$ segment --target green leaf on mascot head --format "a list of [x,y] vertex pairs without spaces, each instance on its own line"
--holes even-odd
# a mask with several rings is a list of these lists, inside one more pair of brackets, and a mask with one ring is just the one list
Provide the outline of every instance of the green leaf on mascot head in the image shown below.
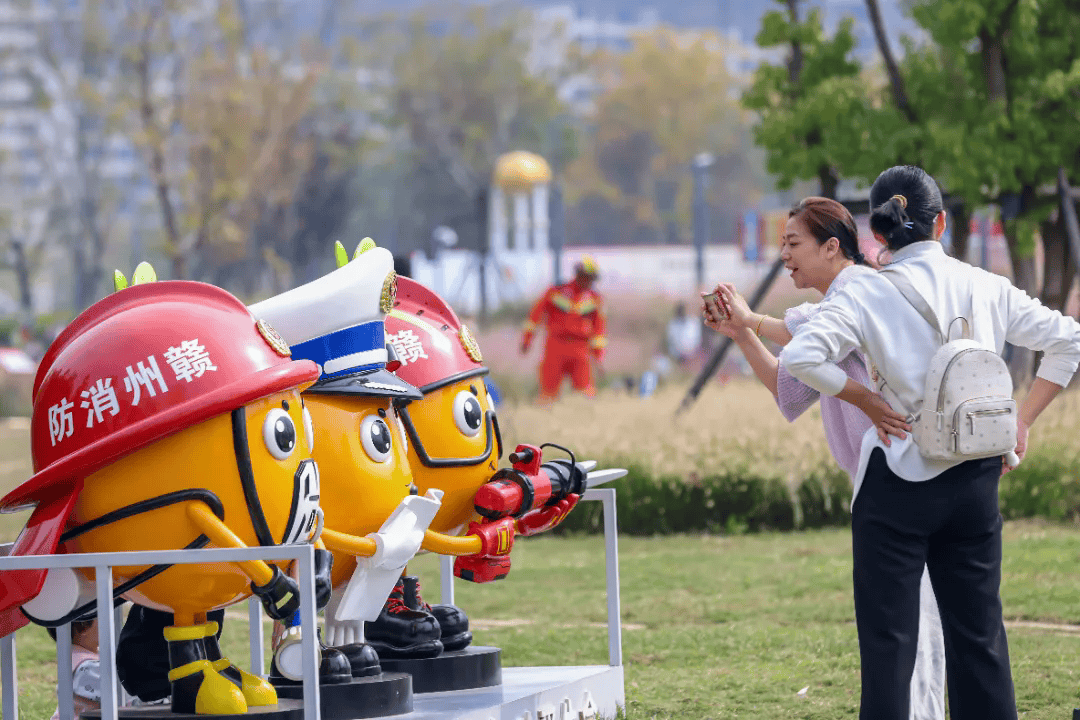
[[356,249],[353,259],[357,258],[362,254],[378,246],[371,237],[365,237],[360,243]]
[[129,284],[125,275],[118,269],[115,269],[113,277],[114,289],[115,293],[127,288]]
[[157,281],[157,276],[155,271],[149,262],[143,261],[138,264],[133,272],[132,283],[134,285],[150,283]]
[[348,254],[343,245],[340,241],[335,241],[334,247],[336,266],[338,269],[343,267],[349,262]]

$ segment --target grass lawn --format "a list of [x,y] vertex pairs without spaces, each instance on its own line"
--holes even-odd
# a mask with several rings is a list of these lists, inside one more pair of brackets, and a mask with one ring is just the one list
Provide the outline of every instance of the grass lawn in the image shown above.
[[[850,538],[845,530],[730,537],[686,536],[620,539],[623,634],[628,718],[837,718],[858,716],[859,671],[851,592]],[[504,666],[607,663],[603,547],[601,537],[537,538],[522,540],[514,551],[514,569],[505,581],[486,586],[457,583],[457,600],[471,615],[477,643],[502,647]],[[1080,576],[1075,571],[1080,550],[1080,534],[1074,528],[1033,522],[1007,524],[1003,593],[1021,718],[1063,719],[1079,701],[1080,678],[1074,659],[1080,651],[1080,617]],[[25,718],[46,718],[52,710],[55,672],[53,643],[41,628],[25,628],[19,633],[20,701]],[[226,624],[225,650],[240,663],[247,660],[246,628],[242,605],[229,612],[237,618]],[[438,599],[437,558],[426,556],[414,562],[429,600]]]

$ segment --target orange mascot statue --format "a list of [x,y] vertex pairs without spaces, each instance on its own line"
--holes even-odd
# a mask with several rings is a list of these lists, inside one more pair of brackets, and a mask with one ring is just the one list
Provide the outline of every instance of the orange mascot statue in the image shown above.
[[[257,320],[240,301],[225,291],[203,283],[172,281],[137,285],[123,289],[88,308],[61,333],[42,359],[35,381],[31,435],[34,476],[0,500],[0,511],[36,507],[12,552],[23,555],[191,549],[209,546],[235,548],[315,542],[322,527],[318,469],[311,457],[310,425],[300,392],[319,377],[315,362],[291,360],[290,348],[267,323]],[[114,595],[173,614],[174,623],[163,630],[169,652],[173,712],[224,715],[246,713],[250,707],[276,705],[278,696],[265,679],[240,670],[220,654],[216,622],[208,622],[205,614],[257,595],[272,618],[288,617],[299,607],[298,585],[273,563],[254,561],[113,567]],[[0,572],[0,635],[32,620],[57,626],[98,610],[85,593],[94,571],[53,569]]]

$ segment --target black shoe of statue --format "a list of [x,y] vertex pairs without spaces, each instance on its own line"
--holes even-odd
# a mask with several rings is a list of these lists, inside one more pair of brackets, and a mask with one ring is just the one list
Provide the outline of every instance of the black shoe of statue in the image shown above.
[[419,578],[411,576],[403,576],[404,602],[410,609],[430,612],[436,619],[440,628],[440,640],[446,652],[454,651],[463,649],[470,644],[473,638],[472,634],[469,630],[469,619],[463,610],[455,605],[445,604],[430,605],[424,601],[421,595]]
[[374,621],[365,623],[365,637],[381,659],[404,659],[437,657],[443,650],[443,646],[439,639],[441,632],[438,622],[432,614],[424,611],[411,609],[405,605],[403,584],[400,579],[390,594],[378,618]]
[[[319,669],[319,684],[336,684],[350,682],[353,677],[350,660],[340,649],[323,645],[321,629],[317,632],[321,658]],[[287,647],[279,646],[272,659],[269,678],[272,685],[294,685],[301,684],[302,680],[295,680],[284,675],[278,667],[278,659],[280,654],[283,663],[287,663],[292,675],[300,678],[302,671],[302,660],[299,649],[301,644],[297,641],[284,640],[290,645]]]
[[357,678],[379,675],[381,671],[379,656],[371,644],[365,642],[345,645],[337,647],[350,662],[352,677]]

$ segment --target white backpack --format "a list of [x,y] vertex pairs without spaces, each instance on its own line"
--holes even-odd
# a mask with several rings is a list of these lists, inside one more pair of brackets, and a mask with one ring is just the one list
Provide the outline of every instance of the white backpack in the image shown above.
[[[913,436],[922,456],[934,460],[958,461],[1002,455],[1013,451],[1016,444],[1017,410],[1012,395],[1012,379],[1005,362],[997,353],[972,340],[969,319],[961,317],[953,319],[962,321],[963,338],[949,341],[949,330],[943,331],[933,310],[907,279],[898,273],[884,269],[879,273],[886,277],[931,326],[938,332],[942,345],[931,358],[926,377],[922,410],[911,420]],[[881,377],[881,389],[888,387]]]

